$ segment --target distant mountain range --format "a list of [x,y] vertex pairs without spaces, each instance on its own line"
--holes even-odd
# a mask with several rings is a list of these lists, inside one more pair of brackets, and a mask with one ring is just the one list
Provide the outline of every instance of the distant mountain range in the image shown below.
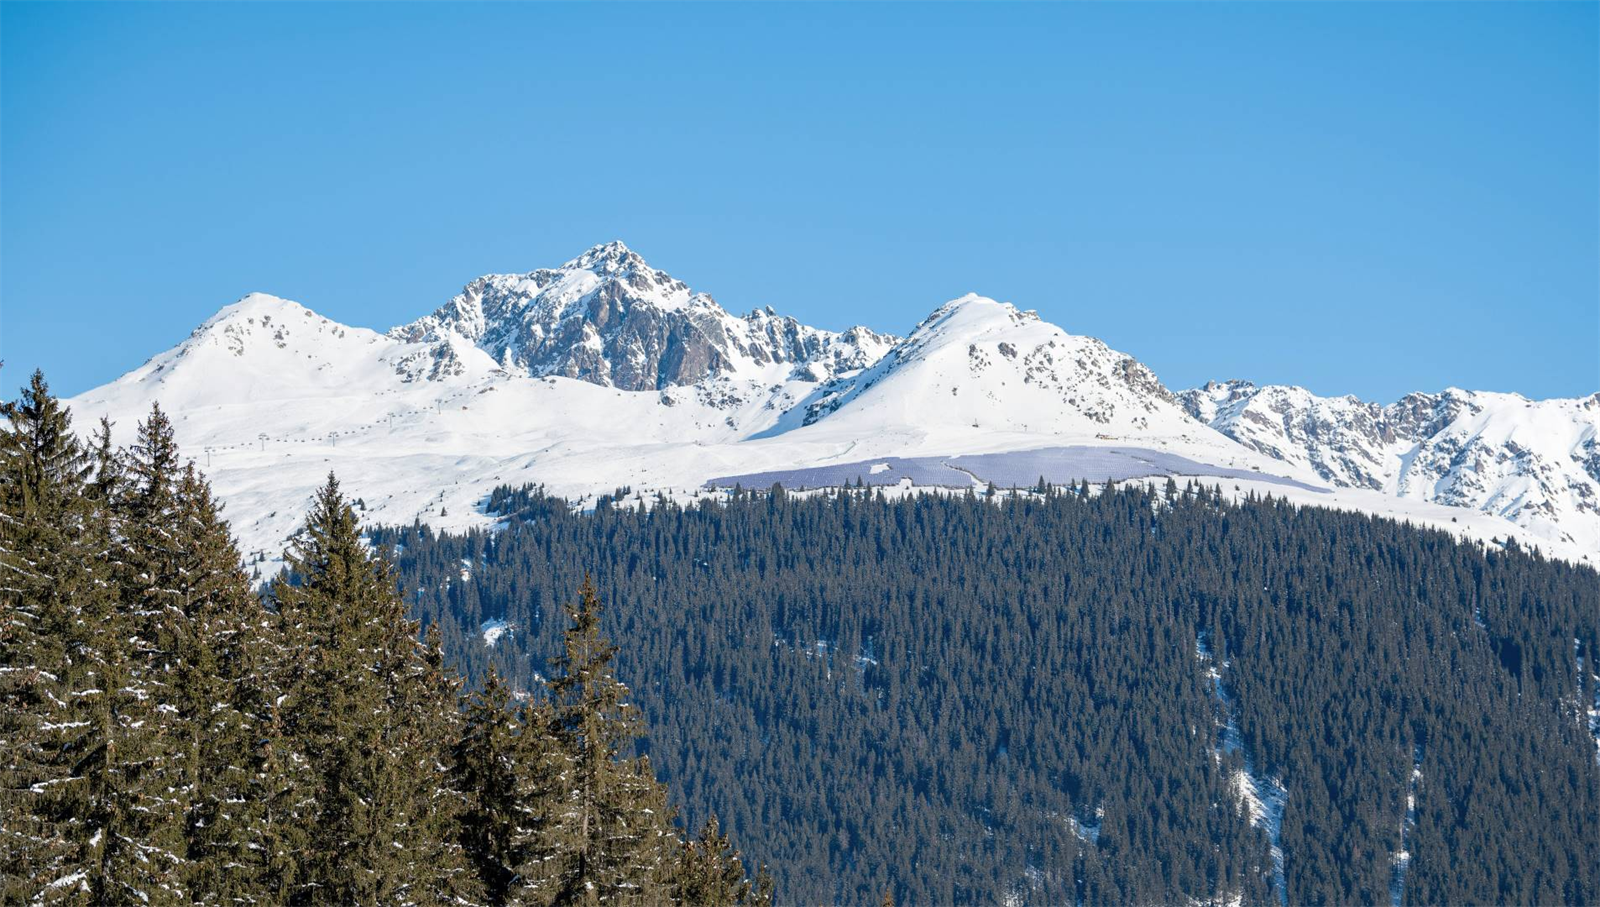
[[1310,469],[1336,487],[1370,489],[1412,500],[1436,502],[1504,517],[1544,537],[1578,543],[1593,550],[1600,540],[1600,452],[1600,393],[1581,398],[1531,401],[1516,394],[1467,391],[1451,388],[1437,394],[1412,393],[1388,407],[1347,397],[1319,397],[1295,386],[1257,386],[1244,381],[1229,381],[1182,392],[1180,399],[1187,413],[1255,451]]
[[[809,327],[764,307],[738,317],[616,242],[594,247],[558,268],[478,278],[433,313],[383,333],[337,324],[293,302],[255,293],[225,307],[182,342],[119,379],[71,400],[81,422],[108,414],[124,440],[154,401],[173,413],[180,443],[207,468],[245,547],[274,560],[312,490],[331,468],[364,503],[368,520],[457,528],[492,523],[482,504],[492,486],[535,482],[565,496],[590,497],[622,487],[685,499],[713,494],[707,480],[822,466],[850,466],[871,484],[977,485],[1045,462],[1052,481],[1096,475],[1084,452],[1106,448],[1139,473],[1224,477],[1232,487],[1417,520],[1484,539],[1518,537],[1566,557],[1600,559],[1600,396],[1537,401],[1510,394],[1454,390],[1408,396],[1392,406],[1314,395],[1301,388],[1232,381],[1171,393],[1143,363],[1092,338],[1074,335],[1010,305],[970,294],[940,306],[903,339],[858,326],[839,333]],[[1027,455],[986,475],[954,466],[955,481],[897,474],[888,459],[1010,453]]]

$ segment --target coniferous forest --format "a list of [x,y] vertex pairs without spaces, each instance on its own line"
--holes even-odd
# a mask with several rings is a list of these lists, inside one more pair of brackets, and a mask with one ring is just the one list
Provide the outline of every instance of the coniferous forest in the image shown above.
[[585,514],[535,488],[498,489],[484,505],[506,519],[497,531],[444,536],[424,527],[361,527],[359,493],[329,478],[290,548],[284,574],[253,584],[203,476],[178,451],[167,415],[153,409],[126,450],[114,447],[107,424],[83,440],[37,374],[0,426],[0,867],[5,904],[563,904],[950,903],[1583,904],[1600,900],[1600,751],[1589,711],[1599,701],[1600,577],[1513,545],[1482,547],[1392,521],[1253,498],[1230,504],[1220,487],[1181,483],[887,498],[866,488],[793,496],[777,488],[684,507],[619,491]]
[[600,626],[602,606],[591,583],[574,582],[564,607],[565,630],[546,685],[514,691],[490,671],[469,695],[441,652],[437,631],[419,632],[383,555],[364,541],[350,502],[331,476],[288,554],[289,569],[260,592],[252,587],[210,487],[176,447],[169,418],[157,408],[138,427],[137,441],[125,450],[112,446],[108,424],[86,443],[37,372],[0,425],[0,903],[78,905],[348,905],[763,904],[771,899],[765,875],[753,881],[713,818],[686,840],[647,757],[632,752],[640,724]]
[[[771,865],[779,901],[797,903],[964,903],[1105,904],[1245,901],[1260,904],[1580,904],[1600,902],[1600,750],[1585,711],[1596,702],[1595,660],[1600,642],[1600,582],[1594,572],[1511,546],[1485,548],[1393,521],[1266,500],[1224,503],[1222,489],[1169,481],[1164,488],[1041,487],[1016,494],[883,498],[868,489],[794,496],[775,490],[684,508],[620,492],[584,515],[534,489],[500,489],[488,505],[510,518],[502,531],[450,537],[423,527],[381,529],[374,539],[394,547],[413,614],[439,630],[446,659],[478,677],[492,670],[523,688],[560,669],[563,591],[593,570],[602,598],[620,603],[603,616],[648,727],[644,742],[657,772],[691,820],[714,812],[751,858]],[[491,648],[477,630],[484,621],[506,622]]]

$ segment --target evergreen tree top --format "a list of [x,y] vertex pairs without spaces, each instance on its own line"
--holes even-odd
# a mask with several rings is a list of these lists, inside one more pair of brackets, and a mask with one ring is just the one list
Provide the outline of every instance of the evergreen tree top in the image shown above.
[[0,403],[0,414],[9,424],[0,431],[0,454],[10,466],[5,472],[6,481],[0,486],[7,512],[26,517],[42,508],[52,509],[64,506],[89,477],[92,469],[85,447],[72,430],[71,415],[50,392],[42,373],[36,370],[16,401]]
[[636,709],[627,701],[628,688],[610,673],[610,665],[617,650],[600,632],[599,625],[603,607],[591,576],[586,575],[576,600],[565,607],[570,624],[565,632],[563,652],[554,661],[555,673],[548,684],[556,709],[556,721],[571,733],[583,735],[585,746],[591,745],[609,755],[615,755],[623,744],[639,735]]

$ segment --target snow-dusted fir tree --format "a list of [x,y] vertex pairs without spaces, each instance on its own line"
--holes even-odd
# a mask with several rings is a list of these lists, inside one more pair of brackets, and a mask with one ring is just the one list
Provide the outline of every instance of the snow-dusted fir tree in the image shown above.
[[[482,886],[468,864],[459,831],[468,800],[452,778],[449,755],[454,742],[461,737],[465,720],[461,710],[463,681],[457,672],[446,665],[438,624],[428,626],[421,644],[417,643],[417,622],[408,619],[396,629],[400,635],[392,637],[395,648],[408,652],[405,670],[391,700],[396,715],[415,715],[421,720],[421,737],[413,755],[420,796],[417,808],[418,829],[423,838],[418,852],[428,861],[424,887],[418,896],[438,903],[468,907],[483,902]],[[385,574],[391,568],[384,559]]]
[[670,902],[680,848],[664,786],[656,781],[647,757],[625,756],[639,732],[639,720],[626,688],[610,671],[616,649],[599,632],[601,605],[591,579],[586,578],[576,602],[569,605],[564,651],[555,664],[555,675],[549,683],[552,705],[549,715],[551,733],[558,744],[563,765],[551,784],[543,821],[538,825],[526,876],[529,902],[551,904],[657,904]]
[[704,823],[698,837],[685,843],[681,857],[674,893],[680,903],[702,907],[755,907],[771,904],[772,882],[765,872],[759,872],[754,883],[747,877],[741,856],[721,831],[716,817],[712,816]]
[[481,689],[468,696],[465,706],[462,731],[452,751],[452,775],[465,800],[459,818],[460,838],[468,864],[480,880],[486,903],[492,907],[514,903],[535,822],[543,821],[529,780],[540,770],[543,754],[538,742],[539,728],[527,729],[513,707],[512,694],[497,672],[491,668]]
[[171,563],[186,543],[174,535],[176,456],[169,425],[158,409],[140,429],[139,443],[126,459],[112,445],[106,423],[92,454],[72,436],[69,419],[37,373],[19,402],[7,405],[3,444],[6,620],[3,654],[7,706],[5,757],[7,813],[6,879],[8,902],[187,904],[182,812],[193,792],[183,762],[182,736],[172,683],[181,665],[170,653],[173,623],[182,617],[172,606],[183,576]]
[[315,499],[305,527],[288,554],[290,577],[281,577],[271,586],[286,643],[304,659],[283,706],[283,721],[308,774],[305,802],[295,819],[307,832],[292,860],[291,901],[297,903],[428,903],[463,898],[472,903],[472,881],[449,822],[460,801],[449,785],[443,731],[451,727],[456,706],[452,685],[439,676],[443,669],[417,639],[417,624],[409,619],[383,557],[366,550],[352,509],[332,475]]
[[106,688],[117,725],[108,767],[117,783],[112,825],[105,845],[122,864],[112,877],[141,901],[190,903],[184,824],[194,799],[197,771],[195,734],[185,725],[197,706],[182,701],[182,684],[194,677],[197,669],[188,661],[196,656],[186,610],[190,595],[186,548],[190,541],[179,529],[182,464],[169,417],[156,405],[139,425],[135,441],[122,458],[121,482],[109,502],[113,525],[113,577],[119,590],[118,613],[126,654],[124,677]]
[[638,728],[624,686],[608,672],[614,649],[598,633],[599,602],[592,585],[586,583],[570,613],[565,652],[546,698],[521,697],[521,704],[491,668],[482,689],[467,699],[463,731],[452,754],[454,777],[468,804],[458,819],[463,845],[489,905],[616,904],[755,905],[770,904],[770,882],[764,875],[752,886],[737,855],[712,819],[697,840],[684,844],[672,823],[664,787],[655,781],[647,760],[623,757]]
[[178,553],[182,618],[174,617],[174,651],[179,665],[174,680],[174,700],[183,729],[180,746],[190,796],[185,817],[185,850],[191,899],[198,904],[270,903],[273,899],[270,857],[277,842],[271,807],[291,781],[270,755],[285,742],[274,719],[274,705],[286,654],[276,644],[272,616],[251,589],[240,556],[206,482],[192,462],[185,466],[177,486],[177,505],[172,530]]
[[70,416],[50,393],[41,373],[35,372],[18,401],[3,404],[4,425],[0,425],[0,816],[0,903],[62,902],[89,894],[97,861],[92,838],[103,829],[86,805],[104,806],[81,773],[82,761],[108,746],[110,734],[99,703],[104,686],[101,651],[113,611],[104,558],[105,540],[86,489],[92,470],[90,454],[73,434]]

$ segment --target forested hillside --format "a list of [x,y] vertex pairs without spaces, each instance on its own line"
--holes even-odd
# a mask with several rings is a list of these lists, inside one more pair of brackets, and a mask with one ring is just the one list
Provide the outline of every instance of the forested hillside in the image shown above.
[[289,550],[289,571],[257,596],[206,482],[175,446],[170,418],[153,408],[128,450],[113,448],[105,424],[91,447],[76,437],[70,419],[37,372],[17,402],[3,405],[0,427],[0,903],[7,905],[360,905],[765,904],[771,890],[747,879],[742,862],[712,820],[695,840],[684,840],[648,760],[631,753],[638,715],[611,664],[616,650],[599,631],[600,600],[587,582],[568,589],[551,681],[530,695],[514,696],[492,676],[468,699],[433,635],[420,639],[387,565],[362,539],[353,508],[330,475]]
[[533,489],[500,489],[488,504],[510,518],[502,532],[443,537],[424,527],[382,529],[372,538],[394,547],[413,614],[440,628],[445,658],[478,678],[491,666],[518,688],[534,688],[559,665],[564,594],[592,570],[602,598],[618,603],[604,618],[649,730],[643,747],[692,822],[713,810],[752,856],[773,866],[782,903],[874,903],[888,889],[899,903],[1177,903],[1242,898],[1249,903],[1596,903],[1600,892],[1600,755],[1592,721],[1600,631],[1600,577],[1515,547],[1487,550],[1391,521],[1264,500],[1228,505],[1217,488],[1170,484],[1164,489],[1041,488],[1018,495],[885,499],[865,490],[801,497],[775,490],[686,509],[621,493],[586,515]]

